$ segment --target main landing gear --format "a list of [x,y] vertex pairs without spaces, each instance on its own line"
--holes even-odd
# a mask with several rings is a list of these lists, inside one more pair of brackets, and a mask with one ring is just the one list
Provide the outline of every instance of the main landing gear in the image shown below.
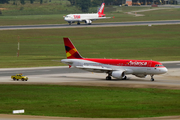
[[107,72],[108,76],[107,75],[106,80],[111,80],[112,78],[111,77],[112,73],[111,72]]
[[71,23],[73,22],[69,22],[69,25],[73,24]]
[[80,22],[77,22],[77,25],[80,25]]
[[[111,73],[107,73],[108,75],[106,78],[106,80],[111,80],[113,78],[111,76],[113,75]],[[125,76],[120,79],[122,80],[126,80],[128,78]]]
[[111,80],[112,79],[111,76],[108,75],[106,78],[106,80]]
[[151,77],[151,81],[155,81],[154,80],[153,76],[155,75],[150,75]]
[[126,80],[127,78],[128,77],[124,76],[123,80]]

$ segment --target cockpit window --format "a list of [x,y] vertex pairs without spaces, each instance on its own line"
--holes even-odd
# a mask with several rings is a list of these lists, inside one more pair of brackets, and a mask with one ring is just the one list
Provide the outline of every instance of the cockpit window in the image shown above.
[[162,67],[164,65],[160,64],[156,64],[158,65],[155,65],[155,67]]
[[69,15],[64,16],[67,18],[72,17]]

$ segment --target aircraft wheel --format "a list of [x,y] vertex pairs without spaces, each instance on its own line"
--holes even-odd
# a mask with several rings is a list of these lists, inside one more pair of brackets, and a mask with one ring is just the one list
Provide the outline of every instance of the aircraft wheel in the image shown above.
[[151,81],[155,81],[154,80],[153,76],[155,75],[151,75]]
[[13,80],[15,81],[16,79],[14,76]]
[[69,25],[73,24],[71,23],[73,22],[69,22]]
[[23,77],[21,80],[24,81]]
[[79,21],[77,24],[78,25],[80,25]]
[[126,75],[123,79],[124,80],[128,79],[127,78]]
[[111,78],[112,77],[108,76],[107,75],[106,80],[111,80]]

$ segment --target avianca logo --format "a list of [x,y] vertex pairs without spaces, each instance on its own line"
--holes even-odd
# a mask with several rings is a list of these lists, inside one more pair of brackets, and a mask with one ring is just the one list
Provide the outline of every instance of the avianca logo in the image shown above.
[[103,3],[99,11],[101,14],[103,7],[104,9],[104,4]]
[[67,57],[69,57],[73,55],[73,54],[77,52],[78,51],[74,48],[75,49],[72,49],[68,52],[66,54]]
[[131,65],[142,66],[146,66],[147,64],[147,62],[139,62],[135,61],[135,62],[130,61],[125,64]]

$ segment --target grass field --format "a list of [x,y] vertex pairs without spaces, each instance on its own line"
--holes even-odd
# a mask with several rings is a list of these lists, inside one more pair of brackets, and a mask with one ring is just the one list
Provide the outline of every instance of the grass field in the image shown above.
[[[42,5],[36,4],[31,5],[31,4],[15,6],[9,5],[11,6],[1,6],[3,7],[7,7],[7,9],[6,10],[2,10],[2,14],[0,17],[0,26],[7,25],[19,25],[40,24],[69,24],[64,20],[63,16],[64,16],[71,13],[81,13],[81,11],[75,7],[70,6],[66,6],[63,4],[60,5],[60,3],[56,4],[51,4],[47,3]],[[93,23],[104,22],[117,22],[136,21],[140,21],[161,20],[179,20],[180,18],[179,14],[180,12],[180,8],[169,8],[161,10],[158,10],[146,12],[142,12],[139,14],[143,14],[146,16],[136,17],[133,15],[126,14],[126,12],[134,11],[135,10],[153,9],[155,8],[147,7],[127,7],[109,6],[105,6],[105,13],[107,17],[113,17],[110,19],[108,19],[93,21]],[[91,7],[89,13],[95,13],[98,9],[95,7]]]
[[[168,25],[164,26],[150,26],[152,27],[144,26],[120,27],[92,28],[72,28],[64,29],[24,30],[18,30],[0,31],[0,53],[1,57],[0,62],[0,68],[11,67],[21,67],[44,66],[55,66],[64,65],[60,62],[56,62],[64,58],[66,58],[63,40],[63,37],[69,37],[72,41],[80,53],[83,57],[94,58],[102,58],[125,59],[141,59],[161,61],[173,61],[180,60],[180,38],[179,31],[180,25]],[[17,48],[18,34],[20,37],[20,55],[21,56],[17,57]]]
[[146,89],[125,88],[97,87],[60,86],[53,85],[0,85],[1,90],[0,93],[1,97],[0,98],[0,113],[7,114],[11,114],[13,110],[21,109],[25,109],[25,114],[28,115],[54,116],[69,117],[73,117],[106,118],[135,118],[161,116],[180,115],[180,91],[178,90],[151,89],[150,88]]

